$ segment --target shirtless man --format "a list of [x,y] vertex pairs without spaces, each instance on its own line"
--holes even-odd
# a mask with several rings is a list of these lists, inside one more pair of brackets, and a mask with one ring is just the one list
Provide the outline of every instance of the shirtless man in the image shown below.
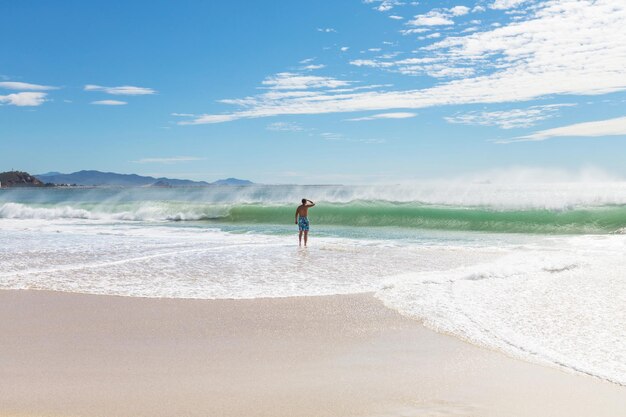
[[302,237],[304,233],[304,246],[307,247],[307,241],[309,228],[308,211],[309,208],[315,206],[315,203],[309,200],[302,198],[302,204],[297,208],[295,216],[295,224],[297,224],[299,228],[299,246],[303,245],[302,244]]

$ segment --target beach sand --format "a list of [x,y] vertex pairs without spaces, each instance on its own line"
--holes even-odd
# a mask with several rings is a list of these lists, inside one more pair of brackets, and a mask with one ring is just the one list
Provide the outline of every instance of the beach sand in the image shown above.
[[360,295],[244,300],[183,300],[132,298],[33,291],[0,291],[0,416],[317,416],[534,416],[626,416],[626,387],[514,359],[432,331],[384,307],[373,295]]

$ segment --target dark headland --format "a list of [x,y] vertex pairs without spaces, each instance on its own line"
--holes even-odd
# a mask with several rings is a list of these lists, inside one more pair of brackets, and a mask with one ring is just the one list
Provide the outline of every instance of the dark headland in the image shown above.
[[18,171],[9,171],[5,172],[0,172],[0,187],[40,187],[45,186],[44,182],[26,172]]

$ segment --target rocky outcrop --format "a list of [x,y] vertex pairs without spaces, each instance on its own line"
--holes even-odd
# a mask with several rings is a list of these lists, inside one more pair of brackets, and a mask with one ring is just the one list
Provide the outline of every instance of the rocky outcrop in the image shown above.
[[14,171],[9,171],[0,173],[0,184],[3,188],[6,187],[41,187],[45,185],[42,181],[31,175],[26,172]]

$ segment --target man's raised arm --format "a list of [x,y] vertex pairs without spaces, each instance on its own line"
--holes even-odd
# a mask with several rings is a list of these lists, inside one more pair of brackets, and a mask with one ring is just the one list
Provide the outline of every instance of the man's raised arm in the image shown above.
[[315,206],[315,203],[310,200],[307,200],[309,204],[307,205],[310,207],[311,207]]

